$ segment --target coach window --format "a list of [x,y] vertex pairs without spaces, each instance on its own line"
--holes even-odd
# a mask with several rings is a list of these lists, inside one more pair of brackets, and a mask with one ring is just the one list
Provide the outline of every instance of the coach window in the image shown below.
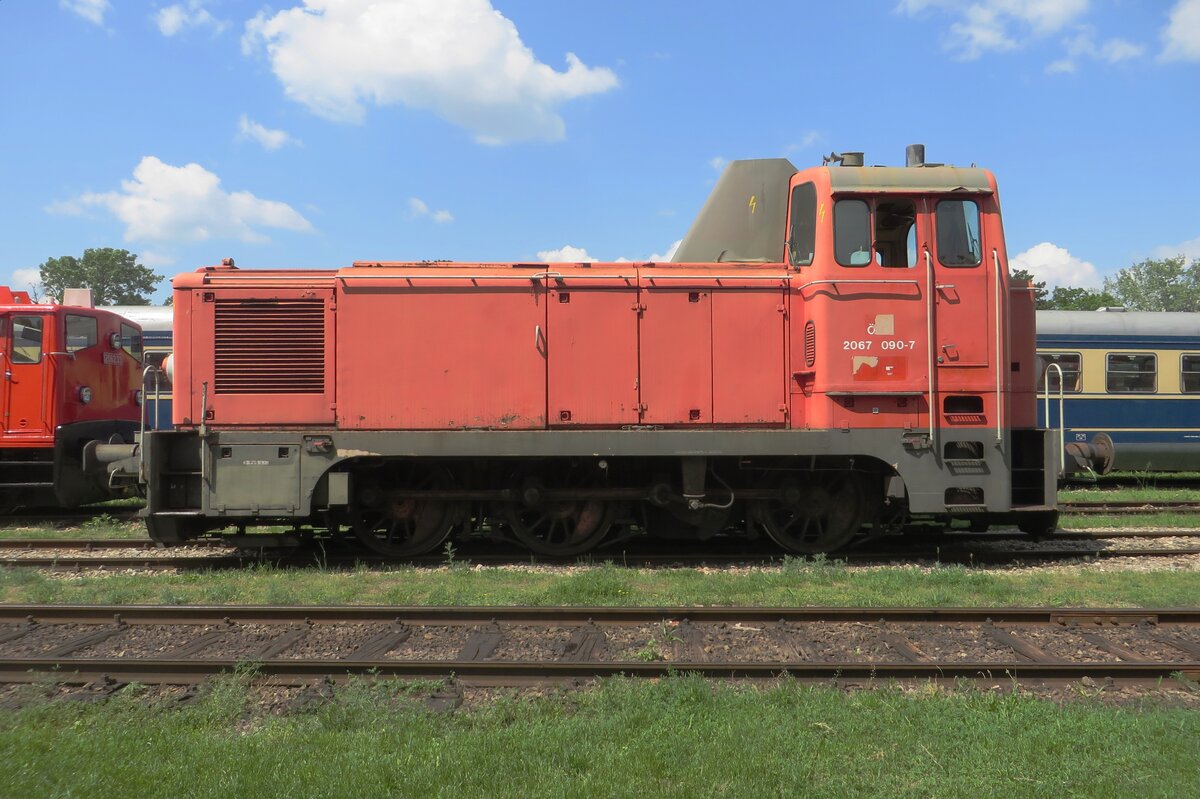
[[978,206],[973,200],[942,200],[937,205],[936,216],[938,260],[942,265],[950,267],[974,267],[981,263],[980,219]]
[[1156,389],[1156,356],[1152,354],[1124,353],[1109,353],[1107,357],[1106,383],[1108,393],[1153,393]]
[[794,266],[811,265],[814,255],[817,204],[815,186],[811,183],[804,183],[793,188],[791,196],[791,220],[788,241],[789,262]]
[[872,262],[870,217],[869,206],[865,201],[856,199],[837,200],[834,210],[834,224],[835,256],[838,264],[849,267],[866,267]]
[[1049,369],[1051,364],[1057,364],[1062,371],[1062,390],[1066,393],[1078,393],[1081,389],[1081,355],[1077,353],[1038,353],[1039,374],[1038,376],[1037,391],[1044,392],[1048,378],[1051,392],[1057,392],[1059,388],[1059,378],[1058,371]]
[[67,314],[66,319],[66,351],[72,353],[96,345],[99,339],[98,334],[98,323],[97,318]]
[[1181,356],[1181,388],[1183,393],[1200,393],[1200,354],[1185,354]]
[[133,326],[121,323],[120,330],[121,345],[123,349],[138,361],[142,361],[143,349],[143,341],[141,332]]
[[168,374],[163,367],[165,360],[172,353],[163,351],[151,351],[145,353],[143,365],[155,367],[156,371],[152,373],[152,377],[148,377],[148,388],[153,391],[156,381],[159,389],[168,391],[171,387],[171,382]]
[[40,316],[15,316],[12,322],[12,346],[11,361],[16,364],[31,364],[40,362],[42,353],[44,318]]

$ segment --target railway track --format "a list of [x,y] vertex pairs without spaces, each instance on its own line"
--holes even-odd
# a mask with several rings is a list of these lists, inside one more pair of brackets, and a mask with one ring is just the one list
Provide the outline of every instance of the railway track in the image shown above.
[[1178,675],[1200,680],[1200,608],[1176,610],[984,608],[980,609],[879,608],[723,608],[116,606],[0,605],[0,682],[56,681],[71,684],[107,683],[190,684],[239,669],[276,684],[303,684],[319,678],[340,680],[352,675],[415,678],[451,678],[464,684],[509,685],[552,683],[622,674],[650,678],[686,671],[716,678],[775,678],[785,675],[804,680],[918,679],[1041,682],[1089,678],[1146,684]]
[[1064,501],[1059,504],[1060,512],[1065,515],[1145,515],[1161,513],[1171,513],[1187,515],[1200,513],[1200,502],[1190,501],[1099,501]]
[[[603,549],[586,556],[559,558],[537,556],[509,547],[490,545],[466,546],[449,559],[444,553],[394,561],[351,546],[331,546],[327,549],[268,549],[251,551],[224,549],[219,540],[202,542],[202,548],[213,550],[213,554],[169,554],[174,550],[155,550],[153,554],[143,552],[154,547],[149,541],[87,541],[73,547],[61,540],[45,539],[26,541],[0,541],[0,550],[40,553],[0,557],[0,568],[36,568],[59,571],[103,570],[193,570],[238,569],[253,564],[269,563],[284,567],[352,568],[358,566],[412,565],[427,568],[457,564],[499,566],[538,564],[554,565],[613,562],[632,567],[666,567],[780,564],[785,553],[765,546],[731,542],[729,546],[708,545],[692,548],[666,548],[650,545]],[[999,565],[1090,559],[1178,557],[1200,555],[1200,539],[1195,546],[1149,547],[1055,547],[1051,541],[1030,549],[1003,548],[1007,540],[996,535],[965,533],[923,543],[901,542],[835,553],[829,559],[857,564],[932,561],[944,564]],[[996,544],[1001,548],[978,548],[969,544]],[[126,551],[142,554],[96,554]],[[1074,540],[1087,540],[1088,536],[1077,536]]]

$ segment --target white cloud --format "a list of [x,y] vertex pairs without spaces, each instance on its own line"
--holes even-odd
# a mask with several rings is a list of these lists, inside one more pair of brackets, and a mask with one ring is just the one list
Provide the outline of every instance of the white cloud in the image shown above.
[[1193,259],[1200,259],[1200,236],[1186,241],[1172,245],[1164,245],[1155,248],[1152,253],[1153,257],[1158,258],[1165,258],[1174,257],[1182,254],[1189,262]]
[[409,199],[408,204],[411,218],[418,218],[427,217],[436,223],[448,223],[453,221],[454,218],[450,211],[444,209],[436,210],[432,210],[423,200],[414,197]]
[[586,249],[581,248],[570,245],[566,245],[558,249],[543,251],[538,251],[537,256],[539,261],[552,263],[557,262],[596,262],[598,259],[589,255]]
[[228,26],[228,22],[215,18],[204,6],[206,0],[189,0],[185,3],[177,3],[160,9],[155,16],[155,21],[162,35],[169,37],[173,36],[188,28],[211,27],[215,33],[220,33]]
[[13,290],[30,291],[40,293],[41,289],[40,270],[37,268],[22,268],[13,270],[10,280],[9,285]]
[[963,60],[973,60],[988,52],[998,52],[1016,49],[1024,44],[1024,39],[1049,35],[1058,32],[1088,12],[1089,0],[940,0],[900,0],[895,10],[913,16],[932,8],[956,18],[951,24],[943,47]]
[[714,170],[719,172],[724,169],[724,168],[728,162],[727,159],[721,156],[715,156],[708,161],[709,166]]
[[490,0],[303,0],[303,4],[277,13],[261,12],[247,23],[242,41],[244,53],[264,50],[287,95],[320,116],[339,122],[361,122],[367,105],[387,106],[397,104],[428,110],[472,132],[477,142],[493,145],[522,140],[559,140],[565,136],[565,125],[556,108],[570,99],[605,92],[619,85],[615,74],[607,68],[586,66],[574,53],[566,53],[566,71],[558,71],[539,61],[522,40],[514,24],[491,6]]
[[1200,61],[1200,0],[1179,0],[1169,13],[1169,22],[1162,32],[1164,47],[1159,57],[1164,60]]
[[145,266],[153,268],[172,265],[176,262],[176,258],[168,254],[149,250],[143,250],[138,257],[138,262]]
[[682,239],[674,241],[665,254],[652,254],[648,260],[654,262],[669,262],[674,256],[682,242]]
[[267,128],[259,123],[249,119],[246,115],[242,115],[239,120],[238,130],[240,138],[253,140],[269,151],[276,150],[288,144],[301,145],[302,143],[283,130]]
[[222,189],[217,175],[194,163],[179,167],[167,164],[153,156],[145,156],[134,170],[132,179],[123,181],[120,190],[101,193],[86,193],[70,200],[52,204],[45,209],[52,213],[79,214],[93,208],[108,212],[125,225],[124,240],[129,241],[202,241],[225,238],[257,243],[270,241],[259,229],[272,228],[296,231],[312,230],[309,221],[286,203],[261,199],[247,191],[227,192]]
[[1046,72],[1050,74],[1077,71],[1077,59],[1085,57],[1100,60],[1109,63],[1115,63],[1140,57],[1144,54],[1145,48],[1141,45],[1118,38],[1113,38],[1097,43],[1093,29],[1088,26],[1080,26],[1074,34],[1064,39],[1065,58],[1053,62],[1047,66]]
[[[590,255],[586,249],[570,245],[566,245],[557,249],[537,252],[538,260],[542,262],[596,262],[601,260]],[[644,258],[631,259],[623,256],[612,259],[612,263],[647,262],[656,262],[661,263],[670,261],[681,244],[681,240],[676,240],[667,250],[665,254],[656,253]]]
[[89,22],[99,26],[104,25],[104,15],[112,8],[107,0],[59,0],[60,7],[76,14]]
[[1070,254],[1066,249],[1048,242],[1038,244],[1019,254],[1010,258],[1009,266],[1011,270],[1022,269],[1028,271],[1039,281],[1045,281],[1048,287],[1063,286],[1094,288],[1099,287],[1102,281],[1096,267],[1091,263],[1080,259]]

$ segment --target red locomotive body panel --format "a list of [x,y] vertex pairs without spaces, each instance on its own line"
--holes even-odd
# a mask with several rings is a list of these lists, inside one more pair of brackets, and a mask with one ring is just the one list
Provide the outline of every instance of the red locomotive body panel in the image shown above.
[[381,264],[377,266],[358,266],[338,273],[341,292],[339,300],[338,423],[344,429],[536,429],[546,427],[547,288],[544,268],[485,265],[424,266],[419,264]]
[[636,425],[640,422],[638,355],[639,298],[637,270],[631,263],[609,267],[595,265],[549,264],[546,268],[552,275],[547,306],[546,340],[549,425],[557,427],[594,427]]

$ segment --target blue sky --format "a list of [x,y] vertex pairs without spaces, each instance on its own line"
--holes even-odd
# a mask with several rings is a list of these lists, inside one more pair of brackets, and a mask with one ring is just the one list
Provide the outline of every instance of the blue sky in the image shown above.
[[0,0],[0,279],[24,287],[44,259],[106,245],[130,249],[167,277],[230,256],[247,267],[333,267],[364,259],[423,260],[642,259],[670,254],[728,159],[785,156],[803,168],[831,150],[864,150],[869,163],[902,164],[905,144],[924,141],[930,160],[990,167],[1000,181],[1010,255],[1050,281],[1086,286],[1144,257],[1181,253],[1200,258],[1200,157],[1200,0],[888,0],[884,2],[548,2],[536,0]]

